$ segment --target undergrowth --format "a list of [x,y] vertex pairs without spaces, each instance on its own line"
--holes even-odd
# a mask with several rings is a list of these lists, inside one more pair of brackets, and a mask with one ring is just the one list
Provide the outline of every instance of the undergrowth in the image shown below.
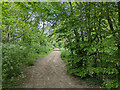
[[42,55],[48,54],[51,50],[51,48],[50,47],[40,46],[39,44],[35,44],[29,47],[18,45],[20,44],[12,44],[6,43],[8,44],[2,44],[2,87],[5,88],[17,88],[19,86],[19,82],[20,82],[23,77],[24,79],[24,75],[22,71],[26,66],[33,66],[35,62],[38,58],[44,56]]
[[118,73],[117,69],[113,68],[110,69],[110,66],[112,66],[112,63],[109,67],[109,64],[107,64],[107,66],[104,66],[104,64],[106,64],[104,61],[103,65],[102,63],[103,67],[97,66],[96,67],[92,66],[92,62],[93,64],[92,60],[91,62],[87,61],[87,58],[89,57],[85,56],[79,57],[75,55],[72,55],[71,57],[71,52],[70,54],[69,50],[64,50],[64,48],[61,52],[61,58],[66,62],[67,62],[66,66],[68,73],[79,77],[84,80],[85,80],[88,85],[99,85],[101,89],[102,88],[113,88],[113,87],[115,88],[119,86],[118,81]]

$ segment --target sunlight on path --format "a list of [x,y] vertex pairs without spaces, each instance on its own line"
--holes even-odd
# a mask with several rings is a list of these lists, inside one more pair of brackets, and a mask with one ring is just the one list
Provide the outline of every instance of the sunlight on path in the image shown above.
[[54,51],[60,51],[59,48],[55,48],[55,49],[52,50]]

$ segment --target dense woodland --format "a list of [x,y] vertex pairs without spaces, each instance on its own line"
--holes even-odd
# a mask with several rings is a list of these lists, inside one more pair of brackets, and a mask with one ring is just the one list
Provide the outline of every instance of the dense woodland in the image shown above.
[[99,82],[100,86],[103,88],[118,88],[120,84],[120,2],[48,2],[3,2],[2,5],[2,50],[2,77],[3,87],[16,87],[17,82],[24,78],[24,75],[22,71],[26,66],[30,66],[34,65],[35,60],[52,51],[53,48],[60,48],[61,52],[61,58],[69,64],[66,65],[68,73],[79,77],[83,79],[88,78],[88,77],[93,79],[88,82],[94,80],[95,83]]

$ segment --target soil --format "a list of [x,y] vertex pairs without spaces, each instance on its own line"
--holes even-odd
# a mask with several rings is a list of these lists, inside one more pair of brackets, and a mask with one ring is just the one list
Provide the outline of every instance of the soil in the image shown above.
[[52,52],[48,55],[41,59],[37,62],[36,62],[34,66],[29,67],[24,70],[25,75],[26,77],[23,82],[21,86],[21,88],[98,88],[98,86],[90,86],[85,83],[86,82],[77,77],[71,76],[73,75],[68,74],[66,67],[65,68],[66,62],[62,61],[60,57],[61,51],[60,53],[59,49],[54,49],[53,52]]

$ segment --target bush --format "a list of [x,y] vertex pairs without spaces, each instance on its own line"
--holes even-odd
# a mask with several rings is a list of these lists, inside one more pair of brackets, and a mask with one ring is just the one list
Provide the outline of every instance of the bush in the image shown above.
[[3,87],[5,87],[7,82],[8,85],[8,81],[8,80],[11,81],[11,82],[9,82],[10,84],[12,82],[12,81],[14,77],[18,77],[20,75],[21,71],[22,68],[25,63],[25,57],[27,56],[27,52],[26,47],[20,46],[21,45],[9,44],[3,44],[2,47],[2,59],[3,63],[2,68]]
[[90,78],[86,78],[86,80],[85,80],[87,84],[92,85],[100,85],[104,82],[102,80],[94,77],[88,77]]
[[63,59],[67,59],[71,56],[70,55],[69,51],[62,48],[61,51],[61,58]]
[[[119,63],[118,52],[116,48],[117,47],[113,45],[115,44],[111,44],[112,46],[112,48],[109,44],[109,46],[105,46],[104,44],[104,49],[101,49],[104,50],[104,54],[103,52],[101,58],[100,56],[102,51],[101,52],[99,46],[98,49],[99,47],[98,51],[99,50],[96,55],[94,53],[93,55],[90,53],[93,53],[93,50],[90,50],[95,48],[92,45],[88,48],[84,48],[87,49],[87,54],[84,54],[80,56],[78,55],[73,54],[72,57],[68,51],[69,50],[62,50],[61,54],[61,58],[69,63],[66,64],[68,73],[78,76],[81,78],[84,78],[91,77],[87,80],[86,81],[87,83],[95,85],[97,83],[101,84],[101,87],[104,88],[118,88],[120,86],[119,81],[120,76],[119,75],[119,69],[120,71],[119,66],[120,64]],[[89,53],[91,54],[88,54]],[[94,80],[91,80],[92,79]]]
[[[18,44],[10,44],[6,43],[8,44],[3,44],[2,47],[2,62],[3,60],[2,69],[2,83],[4,89],[4,87],[6,88],[13,87],[18,80],[22,77],[24,76],[22,72],[22,69],[26,66],[30,66],[34,65],[34,62],[37,58],[38,60],[39,55],[40,57],[42,53],[43,54],[50,52],[52,50],[49,47],[45,48],[44,46],[40,46],[39,44],[39,46],[35,44],[36,45],[31,46],[31,48],[29,47],[22,46]],[[14,84],[11,84],[12,83]]]

